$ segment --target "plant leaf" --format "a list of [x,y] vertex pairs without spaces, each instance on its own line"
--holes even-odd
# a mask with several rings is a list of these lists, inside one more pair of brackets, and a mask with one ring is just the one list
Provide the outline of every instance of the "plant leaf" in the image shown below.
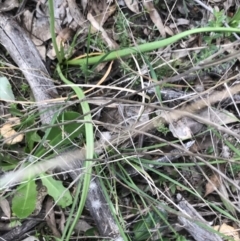
[[29,180],[25,185],[25,183],[20,185],[17,189],[12,201],[12,210],[16,215],[17,217],[22,219],[28,217],[35,209],[35,207],[37,199],[37,195],[36,184],[34,180]]
[[[134,226],[134,231],[133,229],[135,239],[133,239],[137,241],[148,240],[149,237],[151,237],[150,229],[154,229],[157,227],[154,225],[161,223],[162,225],[163,221],[157,213],[158,212],[151,211],[146,215],[142,217],[142,220],[138,221]],[[159,210],[159,212],[161,212],[161,215],[166,218],[166,213],[165,213]],[[160,233],[161,232],[161,228],[159,228]]]
[[9,100],[15,100],[15,98],[12,90],[11,85],[6,77],[0,77],[0,99]]
[[48,194],[54,199],[57,204],[63,208],[64,208],[72,204],[72,197],[68,189],[66,188],[62,185],[62,181],[59,181],[52,178],[54,177],[48,176],[47,177],[42,174],[43,175],[40,175],[43,185],[46,186]]
[[51,131],[50,131],[48,136],[47,139],[51,141],[48,142],[53,146],[58,144],[59,142],[62,145],[70,144],[73,139],[79,136],[79,134],[84,133],[84,129],[80,127],[79,123],[75,122],[76,123],[64,124],[64,122],[69,121],[78,120],[80,116],[80,114],[76,112],[69,111],[62,114],[57,120],[59,124],[61,127],[55,126],[57,127],[52,127]]

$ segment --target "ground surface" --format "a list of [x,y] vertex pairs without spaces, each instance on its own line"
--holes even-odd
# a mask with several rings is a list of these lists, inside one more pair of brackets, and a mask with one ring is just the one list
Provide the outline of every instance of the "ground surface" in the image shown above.
[[[240,137],[239,114],[239,34],[213,30],[219,27],[238,27],[240,20],[237,1],[199,1],[195,0],[167,1],[75,1],[54,0],[53,8],[43,1],[12,1],[1,2],[0,31],[1,52],[0,107],[0,128],[1,162],[0,237],[4,240],[99,240],[239,240],[239,141]],[[211,31],[191,34],[160,47],[155,42],[201,27],[213,27]],[[112,51],[127,48],[125,56],[120,58],[120,52],[113,52],[113,60],[105,61]],[[143,51],[140,46],[151,42],[150,50]],[[95,63],[91,63],[91,56],[102,54]],[[25,38],[34,45],[20,42]],[[12,50],[12,42],[18,53]],[[135,54],[129,54],[135,46]]]

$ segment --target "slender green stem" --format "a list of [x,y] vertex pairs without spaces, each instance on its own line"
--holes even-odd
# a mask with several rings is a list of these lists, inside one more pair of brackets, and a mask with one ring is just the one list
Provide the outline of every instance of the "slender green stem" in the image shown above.
[[59,63],[61,64],[61,63],[63,59],[59,51],[56,40],[55,27],[54,9],[53,1],[54,0],[48,0],[49,11],[50,17],[50,29],[52,40],[53,46]]
[[240,29],[235,28],[213,27],[206,27],[202,28],[198,28],[186,31],[183,32],[168,38],[162,40],[149,43],[142,44],[137,46],[125,48],[120,50],[110,51],[112,52],[102,54],[98,56],[81,59],[71,60],[66,62],[70,65],[91,65],[106,61],[108,61],[124,57],[129,56],[132,54],[141,53],[147,52],[155,50],[159,48],[165,47],[176,42],[181,39],[190,35],[198,33],[207,32],[233,32],[240,33]]
[[[92,167],[92,162],[90,161],[85,161],[83,167],[85,171],[84,175],[83,184],[80,203],[74,220],[71,226],[68,231],[68,234],[66,240],[70,240],[71,235],[76,224],[80,217],[86,202],[88,192],[91,179]],[[86,101],[82,102],[81,101],[82,112],[83,110],[84,120],[86,121],[85,125],[86,141],[86,159],[90,159],[89,160],[93,159],[94,149],[94,139],[93,126],[91,122],[91,115],[89,114],[90,110],[88,103]],[[86,97],[84,95],[82,89],[77,86],[76,86],[70,81],[66,79],[62,72],[59,63],[57,66],[57,70],[60,77],[63,82],[70,85],[77,95],[79,99],[80,100]]]

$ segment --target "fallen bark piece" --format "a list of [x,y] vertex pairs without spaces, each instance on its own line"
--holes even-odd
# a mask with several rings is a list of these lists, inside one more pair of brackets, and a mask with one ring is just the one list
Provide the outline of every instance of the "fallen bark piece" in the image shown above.
[[[179,210],[182,212],[183,216],[179,215],[178,220],[183,227],[183,228],[187,230],[196,241],[222,241],[222,238],[220,237],[215,233],[207,230],[207,226],[209,226],[209,225],[206,220],[204,220],[200,214],[183,198],[181,194],[177,194],[177,198]],[[190,218],[186,218],[187,215]],[[203,227],[205,226],[206,228]]]
[[8,241],[19,240],[21,239],[22,241],[21,237],[27,233],[29,231],[35,227],[35,226],[44,221],[44,215],[46,214],[41,214],[39,215],[33,219],[28,220],[21,224],[23,225],[19,226],[18,226],[12,229],[8,232],[3,235],[1,235],[0,240]]
[[8,15],[1,13],[0,16],[0,42],[6,49],[19,68],[23,73],[30,86],[36,101],[40,113],[41,123],[46,124],[51,123],[54,114],[57,109],[51,104],[44,103],[45,100],[50,99],[57,96],[57,92],[55,87],[49,76],[48,72],[45,66],[42,61],[38,51],[36,50],[35,46],[24,29],[21,28],[18,24],[13,18]]

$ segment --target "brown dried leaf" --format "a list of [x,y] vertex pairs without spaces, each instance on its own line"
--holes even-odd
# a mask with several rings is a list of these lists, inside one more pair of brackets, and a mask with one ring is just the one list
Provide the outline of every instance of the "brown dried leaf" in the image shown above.
[[[169,129],[172,133],[174,137],[181,139],[187,139],[192,137],[192,134],[196,134],[200,132],[202,130],[203,124],[198,122],[191,118],[187,117],[183,117],[177,121],[170,121],[169,128]],[[200,112],[197,115],[203,118],[216,124],[220,124],[222,125],[231,123],[236,122],[238,121],[237,117],[231,113],[225,110],[219,109],[214,110],[209,108],[205,108]],[[171,120],[171,112],[170,115],[168,113],[164,113],[163,116],[167,121]]]
[[225,0],[223,3],[225,13],[226,12],[228,12],[230,7],[235,5],[235,1],[233,0]]
[[11,145],[21,142],[23,140],[24,136],[23,134],[17,134],[17,132],[12,128],[15,126],[20,124],[20,119],[16,117],[12,118],[9,118],[9,121],[2,126],[2,128],[0,128],[0,133],[3,137],[5,139],[5,143]]
[[224,223],[223,224],[219,226],[219,225],[213,227],[214,229],[215,230],[227,236],[228,236],[235,241],[240,241],[239,234],[238,235],[238,230],[233,227],[228,225]]
[[[109,108],[105,109],[102,111],[100,120],[105,123],[106,123],[105,129],[106,128],[112,131],[117,129],[118,128],[122,128],[123,126],[127,126],[129,127],[137,125],[141,125],[143,123],[147,123],[149,120],[149,115],[153,109],[149,108],[144,108],[143,112],[140,111],[138,106],[122,105],[118,105],[118,108]],[[106,124],[109,123],[112,124],[111,126]],[[117,125],[114,129],[114,127],[112,125]]]
[[35,45],[40,54],[41,57],[44,61],[46,58],[46,50],[45,41],[49,40],[51,38],[49,21],[48,20],[46,17],[42,16],[38,18],[35,18],[33,13],[28,10],[24,11],[22,20],[24,24],[26,29],[31,33],[30,37]]
[[33,36],[40,41],[44,42],[50,39],[51,37],[50,28],[50,24],[48,18],[45,17],[47,16],[41,15],[37,18],[35,17],[33,12],[28,11],[30,10],[25,10],[23,14],[23,22],[25,26],[26,29],[31,33],[31,37]]
[[91,226],[84,220],[79,220],[76,225],[74,229],[75,229],[76,232],[85,232],[93,227]]
[[80,10],[75,0],[67,0],[68,5],[70,14],[78,25],[79,26],[83,29],[83,28],[87,28],[88,26],[88,24],[84,16]]
[[175,22],[170,24],[169,27],[172,28],[177,28],[177,26],[185,25],[189,25],[190,23],[190,21],[186,19],[180,18],[175,21]]
[[47,212],[46,220],[48,225],[52,231],[54,235],[55,236],[60,238],[61,236],[61,235],[57,228],[56,223],[54,211],[53,207],[54,203],[52,199],[53,198],[48,197],[46,205],[46,214]]
[[206,185],[205,190],[206,188],[204,197],[206,197],[206,196],[214,191],[219,188],[221,183],[219,178],[218,175],[214,174],[215,175],[211,176],[209,181]]
[[90,12],[89,14],[88,12],[87,18],[91,23],[92,25],[95,29],[95,31],[100,31],[102,34],[102,38],[107,44],[110,50],[111,49],[115,49],[119,47],[117,43],[113,40],[110,38],[109,37],[105,30],[101,26],[95,19]]
[[[65,51],[66,53],[69,46],[68,44],[71,39],[72,39],[74,35],[74,31],[70,28],[66,27],[59,32],[57,38],[56,36],[56,41],[58,49],[59,51],[62,47],[64,49],[64,53]],[[49,51],[48,55],[51,59],[55,59],[56,57],[56,53],[54,47],[51,52],[51,54]]]
[[130,10],[135,13],[139,13],[139,11],[138,0],[124,0],[125,2],[125,3],[129,9]]
[[47,192],[47,188],[41,184],[38,183],[37,190],[38,191],[37,198],[36,207],[33,213],[33,215],[38,215],[40,212],[41,211],[43,202],[48,193]]
[[[183,118],[179,120],[171,123],[169,125],[169,130],[172,132],[173,136],[182,140],[184,140],[192,137],[192,132],[190,128],[188,127],[190,126],[189,121],[192,119],[188,118]],[[197,121],[196,123],[198,123]]]
[[161,36],[165,38],[166,36],[165,28],[163,24],[162,20],[159,14],[155,8],[153,2],[147,1],[143,1],[143,4],[144,6],[148,11],[150,15],[150,17],[153,22],[157,27],[161,35]]
[[59,228],[62,233],[64,232],[64,228],[65,226],[66,220],[64,212],[60,209],[60,213],[61,215],[59,224]]
[[[116,4],[110,5],[105,1],[98,2],[94,1],[93,1],[91,5],[91,10],[88,12],[91,13],[94,17],[94,18],[98,23],[100,26],[104,26],[103,25],[112,14],[116,11],[117,7],[117,5]],[[94,11],[94,15],[93,13]]]
[[[54,0],[54,8],[55,26],[55,31],[58,32],[62,29],[62,25],[63,23],[66,24],[68,23],[68,20],[66,19],[67,15],[66,13],[67,7],[67,1],[65,0]],[[47,11],[46,9],[46,14],[47,14],[46,18],[48,18],[49,15],[47,1],[45,4]]]
[[88,3],[88,0],[81,0],[81,5],[83,9],[83,11],[85,11]]
[[18,7],[19,7],[19,1],[17,0],[6,0],[8,1],[4,1],[3,4],[1,0],[0,7],[0,12],[6,12]]
[[8,200],[3,197],[1,197],[0,202],[0,206],[2,210],[9,220],[11,217],[11,210]]
[[38,241],[40,240],[36,237],[34,236],[31,236],[27,237],[28,238],[21,240],[24,241]]
[[[55,31],[58,32],[63,28],[61,27],[63,24],[67,24],[68,22],[66,18],[66,14],[67,4],[66,0],[55,0],[53,1],[54,5],[54,9],[55,25]],[[37,4],[35,12],[36,20],[41,19],[41,21],[43,21],[42,18],[45,18],[46,21],[48,21],[49,13],[48,5],[47,1],[37,1]]]
[[174,33],[170,27],[169,26],[165,26],[164,31],[165,29],[165,31],[168,35],[173,36],[174,34]]

